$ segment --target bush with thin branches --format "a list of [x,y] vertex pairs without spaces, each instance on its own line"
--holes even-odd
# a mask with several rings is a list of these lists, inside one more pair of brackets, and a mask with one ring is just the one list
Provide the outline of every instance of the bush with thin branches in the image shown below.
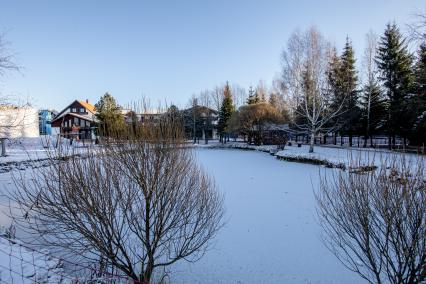
[[[388,158],[381,158],[381,166],[375,171],[361,173],[356,171],[327,173],[321,175],[320,191],[316,194],[318,215],[324,234],[324,242],[334,255],[350,270],[357,273],[370,283],[423,283],[426,279],[426,184],[424,162],[424,158],[420,157],[416,160],[411,157],[393,155]],[[352,161],[352,167],[356,168],[360,165],[360,161]]]
[[178,126],[168,121],[162,121],[157,124],[139,125],[137,136],[134,130],[122,139],[118,138],[99,147],[92,148],[79,155],[64,155],[64,149],[52,153],[48,167],[37,169],[31,180],[14,177],[18,189],[13,197],[20,209],[20,214],[15,216],[17,221],[34,234],[41,237],[47,245],[85,258],[90,261],[102,260],[134,280],[149,282],[156,278],[163,269],[180,260],[194,261],[200,258],[208,248],[221,227],[224,211],[222,195],[217,191],[213,180],[196,164],[193,152],[184,146]]

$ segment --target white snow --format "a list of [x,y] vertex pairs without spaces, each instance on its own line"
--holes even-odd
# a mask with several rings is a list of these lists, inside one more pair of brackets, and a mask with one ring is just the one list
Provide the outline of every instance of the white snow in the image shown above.
[[10,241],[0,236],[0,283],[67,283],[71,283],[72,278],[64,273],[59,261],[56,259],[48,257],[43,251],[37,252],[27,249],[22,246],[20,242],[16,240]]
[[179,263],[173,269],[171,275],[171,283],[363,283],[361,278],[345,269],[335,257],[324,246],[320,240],[320,229],[315,216],[315,202],[313,192],[319,181],[319,166],[281,161],[263,152],[223,149],[196,149],[200,163],[216,180],[217,186],[225,195],[227,223],[215,240],[213,248],[197,263]]
[[[362,279],[345,268],[325,247],[320,240],[321,229],[316,221],[314,191],[318,187],[320,166],[282,161],[262,151],[273,151],[276,146],[246,146],[260,151],[248,151],[229,149],[218,149],[216,143],[210,143],[206,148],[200,147],[194,149],[200,163],[215,180],[218,188],[225,195],[226,217],[226,224],[214,241],[213,246],[200,261],[193,263],[180,262],[172,267],[169,276],[172,283],[363,283]],[[386,151],[382,152],[336,148],[315,147],[315,152],[310,154],[307,147],[286,146],[284,150],[275,154],[279,156],[297,156],[324,159],[334,163],[348,163],[350,155],[358,154],[368,161],[378,155],[391,155]],[[44,146],[36,140],[26,139],[19,144],[11,146],[9,161],[26,161],[30,157],[46,156]],[[8,201],[3,196],[0,200],[0,225],[8,226],[10,221],[7,215]],[[14,187],[11,177],[13,171],[0,173],[1,191]],[[0,241],[0,249],[7,251],[16,251],[19,247]],[[6,255],[0,256],[0,264],[8,267],[10,258]],[[30,178],[31,168],[24,168],[22,172]],[[0,269],[1,277],[8,277],[9,271]],[[243,143],[226,143],[227,147],[241,146]],[[46,263],[46,267],[52,268],[55,263]],[[321,169],[325,171],[335,171],[336,169]],[[16,262],[16,267],[21,268],[21,264]],[[34,154],[29,156],[24,157],[28,152]],[[7,278],[0,278],[8,283]]]
[[309,153],[309,145],[303,145],[299,148],[296,143],[291,146],[286,145],[284,150],[278,151],[276,146],[272,145],[262,145],[260,146],[250,145],[240,142],[230,142],[225,144],[216,143],[212,143],[208,145],[197,145],[201,148],[207,147],[212,148],[232,148],[253,150],[273,153],[276,157],[291,158],[303,158],[323,161],[338,168],[341,165],[347,168],[351,167],[351,162],[357,163],[364,166],[372,166],[370,165],[380,166],[380,163],[393,155],[399,156],[404,155],[405,158],[413,161],[420,156],[413,154],[389,151],[384,149],[362,148],[353,148],[334,146],[314,146],[314,153]]

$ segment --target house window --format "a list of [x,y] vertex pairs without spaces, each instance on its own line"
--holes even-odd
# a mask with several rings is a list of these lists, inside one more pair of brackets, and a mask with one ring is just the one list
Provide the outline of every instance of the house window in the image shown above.
[[75,117],[74,120],[74,125],[77,126],[79,125],[79,120],[78,122],[79,119]]
[[80,108],[80,113],[84,113],[85,112],[85,108]]

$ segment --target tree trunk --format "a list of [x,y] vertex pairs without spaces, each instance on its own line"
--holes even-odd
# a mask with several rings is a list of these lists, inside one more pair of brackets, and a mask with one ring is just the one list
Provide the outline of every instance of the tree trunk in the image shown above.
[[392,146],[391,139],[391,134],[389,134],[388,137],[388,147],[390,151],[392,148],[391,144]]
[[154,267],[154,263],[153,259],[151,260],[149,260],[145,270],[144,273],[143,278],[143,282],[141,283],[149,283],[152,276]]
[[6,155],[6,139],[2,138],[1,140],[0,138],[1,142],[1,146],[2,150],[1,156],[5,157]]
[[313,132],[311,132],[310,144],[309,153],[313,153],[314,151],[314,147],[315,133]]

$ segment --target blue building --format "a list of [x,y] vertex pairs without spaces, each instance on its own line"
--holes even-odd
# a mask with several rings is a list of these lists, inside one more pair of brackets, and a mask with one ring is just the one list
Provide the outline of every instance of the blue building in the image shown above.
[[51,123],[54,116],[54,112],[50,110],[45,109],[43,110],[39,110],[39,129],[40,135],[51,135],[52,133],[52,128]]

